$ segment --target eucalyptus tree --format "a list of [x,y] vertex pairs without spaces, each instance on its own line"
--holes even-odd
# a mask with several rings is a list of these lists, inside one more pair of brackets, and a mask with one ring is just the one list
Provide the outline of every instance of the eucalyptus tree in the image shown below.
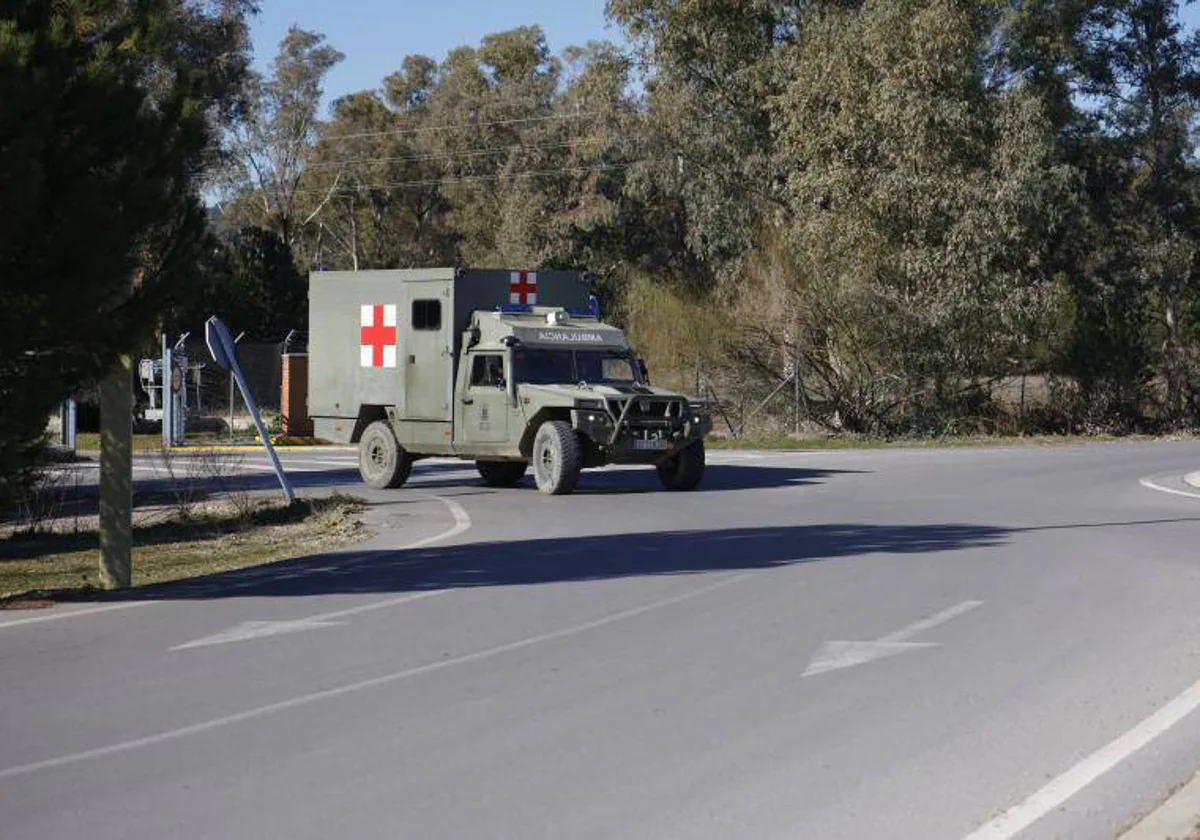
[[987,86],[983,60],[997,21],[989,5],[940,0],[870,0],[855,8],[823,7],[803,17],[804,42],[787,49],[780,62],[786,86],[771,102],[778,165],[786,173],[788,270],[780,275],[795,297],[792,326],[806,365],[824,386],[824,395],[843,423],[859,428],[881,428],[896,414],[907,420],[954,412],[954,404],[986,377],[1007,372],[1007,361],[1050,318],[1057,297],[1043,261],[1047,243],[1073,200],[1073,170],[1057,161],[1054,129],[1039,98],[1019,84],[998,91]]
[[280,42],[269,76],[249,72],[237,116],[226,136],[226,169],[222,183],[225,201],[230,204],[235,228],[247,223],[273,229],[289,247],[294,247],[325,201],[331,197],[332,191],[315,197],[305,184],[308,163],[315,147],[321,125],[319,118],[326,74],[345,57],[326,43],[323,35],[292,26]]

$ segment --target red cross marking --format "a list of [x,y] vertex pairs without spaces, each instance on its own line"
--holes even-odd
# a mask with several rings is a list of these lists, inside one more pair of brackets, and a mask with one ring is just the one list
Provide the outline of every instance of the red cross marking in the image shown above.
[[513,273],[510,280],[510,304],[535,304],[537,292],[537,275],[522,271]]
[[376,304],[373,308],[373,321],[371,325],[361,327],[361,333],[360,342],[362,346],[370,346],[372,350],[372,367],[382,367],[384,363],[384,347],[396,345],[397,328],[384,326],[384,306]]

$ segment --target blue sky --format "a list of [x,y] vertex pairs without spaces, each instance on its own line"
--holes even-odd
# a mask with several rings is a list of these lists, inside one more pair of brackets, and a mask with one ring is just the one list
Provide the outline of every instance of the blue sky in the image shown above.
[[278,42],[291,24],[326,34],[329,43],[346,55],[345,60],[329,74],[326,86],[327,99],[358,90],[379,87],[384,77],[399,68],[405,55],[420,53],[439,59],[456,46],[477,44],[484,35],[525,25],[540,24],[554,53],[574,44],[600,39],[621,40],[616,28],[606,28],[603,0],[389,0],[260,0],[261,12],[251,24],[256,60],[261,69],[274,56]]
[[[387,0],[260,0],[261,11],[251,26],[257,62],[262,69],[275,53],[278,42],[291,24],[326,34],[329,43],[347,56],[330,74],[326,87],[327,101],[342,94],[380,86],[384,77],[399,68],[404,56],[418,52],[440,60],[453,47],[477,44],[484,35],[524,25],[541,24],[552,50],[559,53],[564,47],[596,39],[622,40],[617,29],[606,24],[602,0]],[[1182,12],[1185,23],[1193,30],[1200,22],[1200,5],[1187,5]]]

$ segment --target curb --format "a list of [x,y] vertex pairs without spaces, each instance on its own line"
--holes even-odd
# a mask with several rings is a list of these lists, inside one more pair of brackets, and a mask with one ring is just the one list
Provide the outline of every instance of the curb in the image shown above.
[[[190,452],[195,453],[244,453],[264,450],[261,443],[239,445],[217,445],[213,446],[199,445],[175,446],[170,451],[174,453],[185,454]],[[297,452],[310,451],[314,452],[343,451],[357,451],[356,447],[351,447],[335,445],[318,445],[273,443],[273,447],[278,451]]]
[[1120,840],[1185,840],[1192,835],[1200,824],[1200,773],[1186,784],[1157,809],[1141,820],[1127,832],[1120,836]]

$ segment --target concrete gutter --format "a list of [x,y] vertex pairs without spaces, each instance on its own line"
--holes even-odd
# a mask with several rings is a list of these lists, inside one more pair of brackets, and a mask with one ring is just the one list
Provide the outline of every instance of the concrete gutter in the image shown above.
[[[1127,832],[1121,835],[1120,840],[1186,840],[1194,834],[1200,824],[1200,772],[1187,783],[1158,808],[1140,821]],[[1183,476],[1183,482],[1192,488],[1200,489],[1200,470]]]
[[1200,823],[1200,773],[1173,795],[1161,806],[1143,819],[1127,832],[1121,835],[1120,840],[1185,840],[1193,835]]

